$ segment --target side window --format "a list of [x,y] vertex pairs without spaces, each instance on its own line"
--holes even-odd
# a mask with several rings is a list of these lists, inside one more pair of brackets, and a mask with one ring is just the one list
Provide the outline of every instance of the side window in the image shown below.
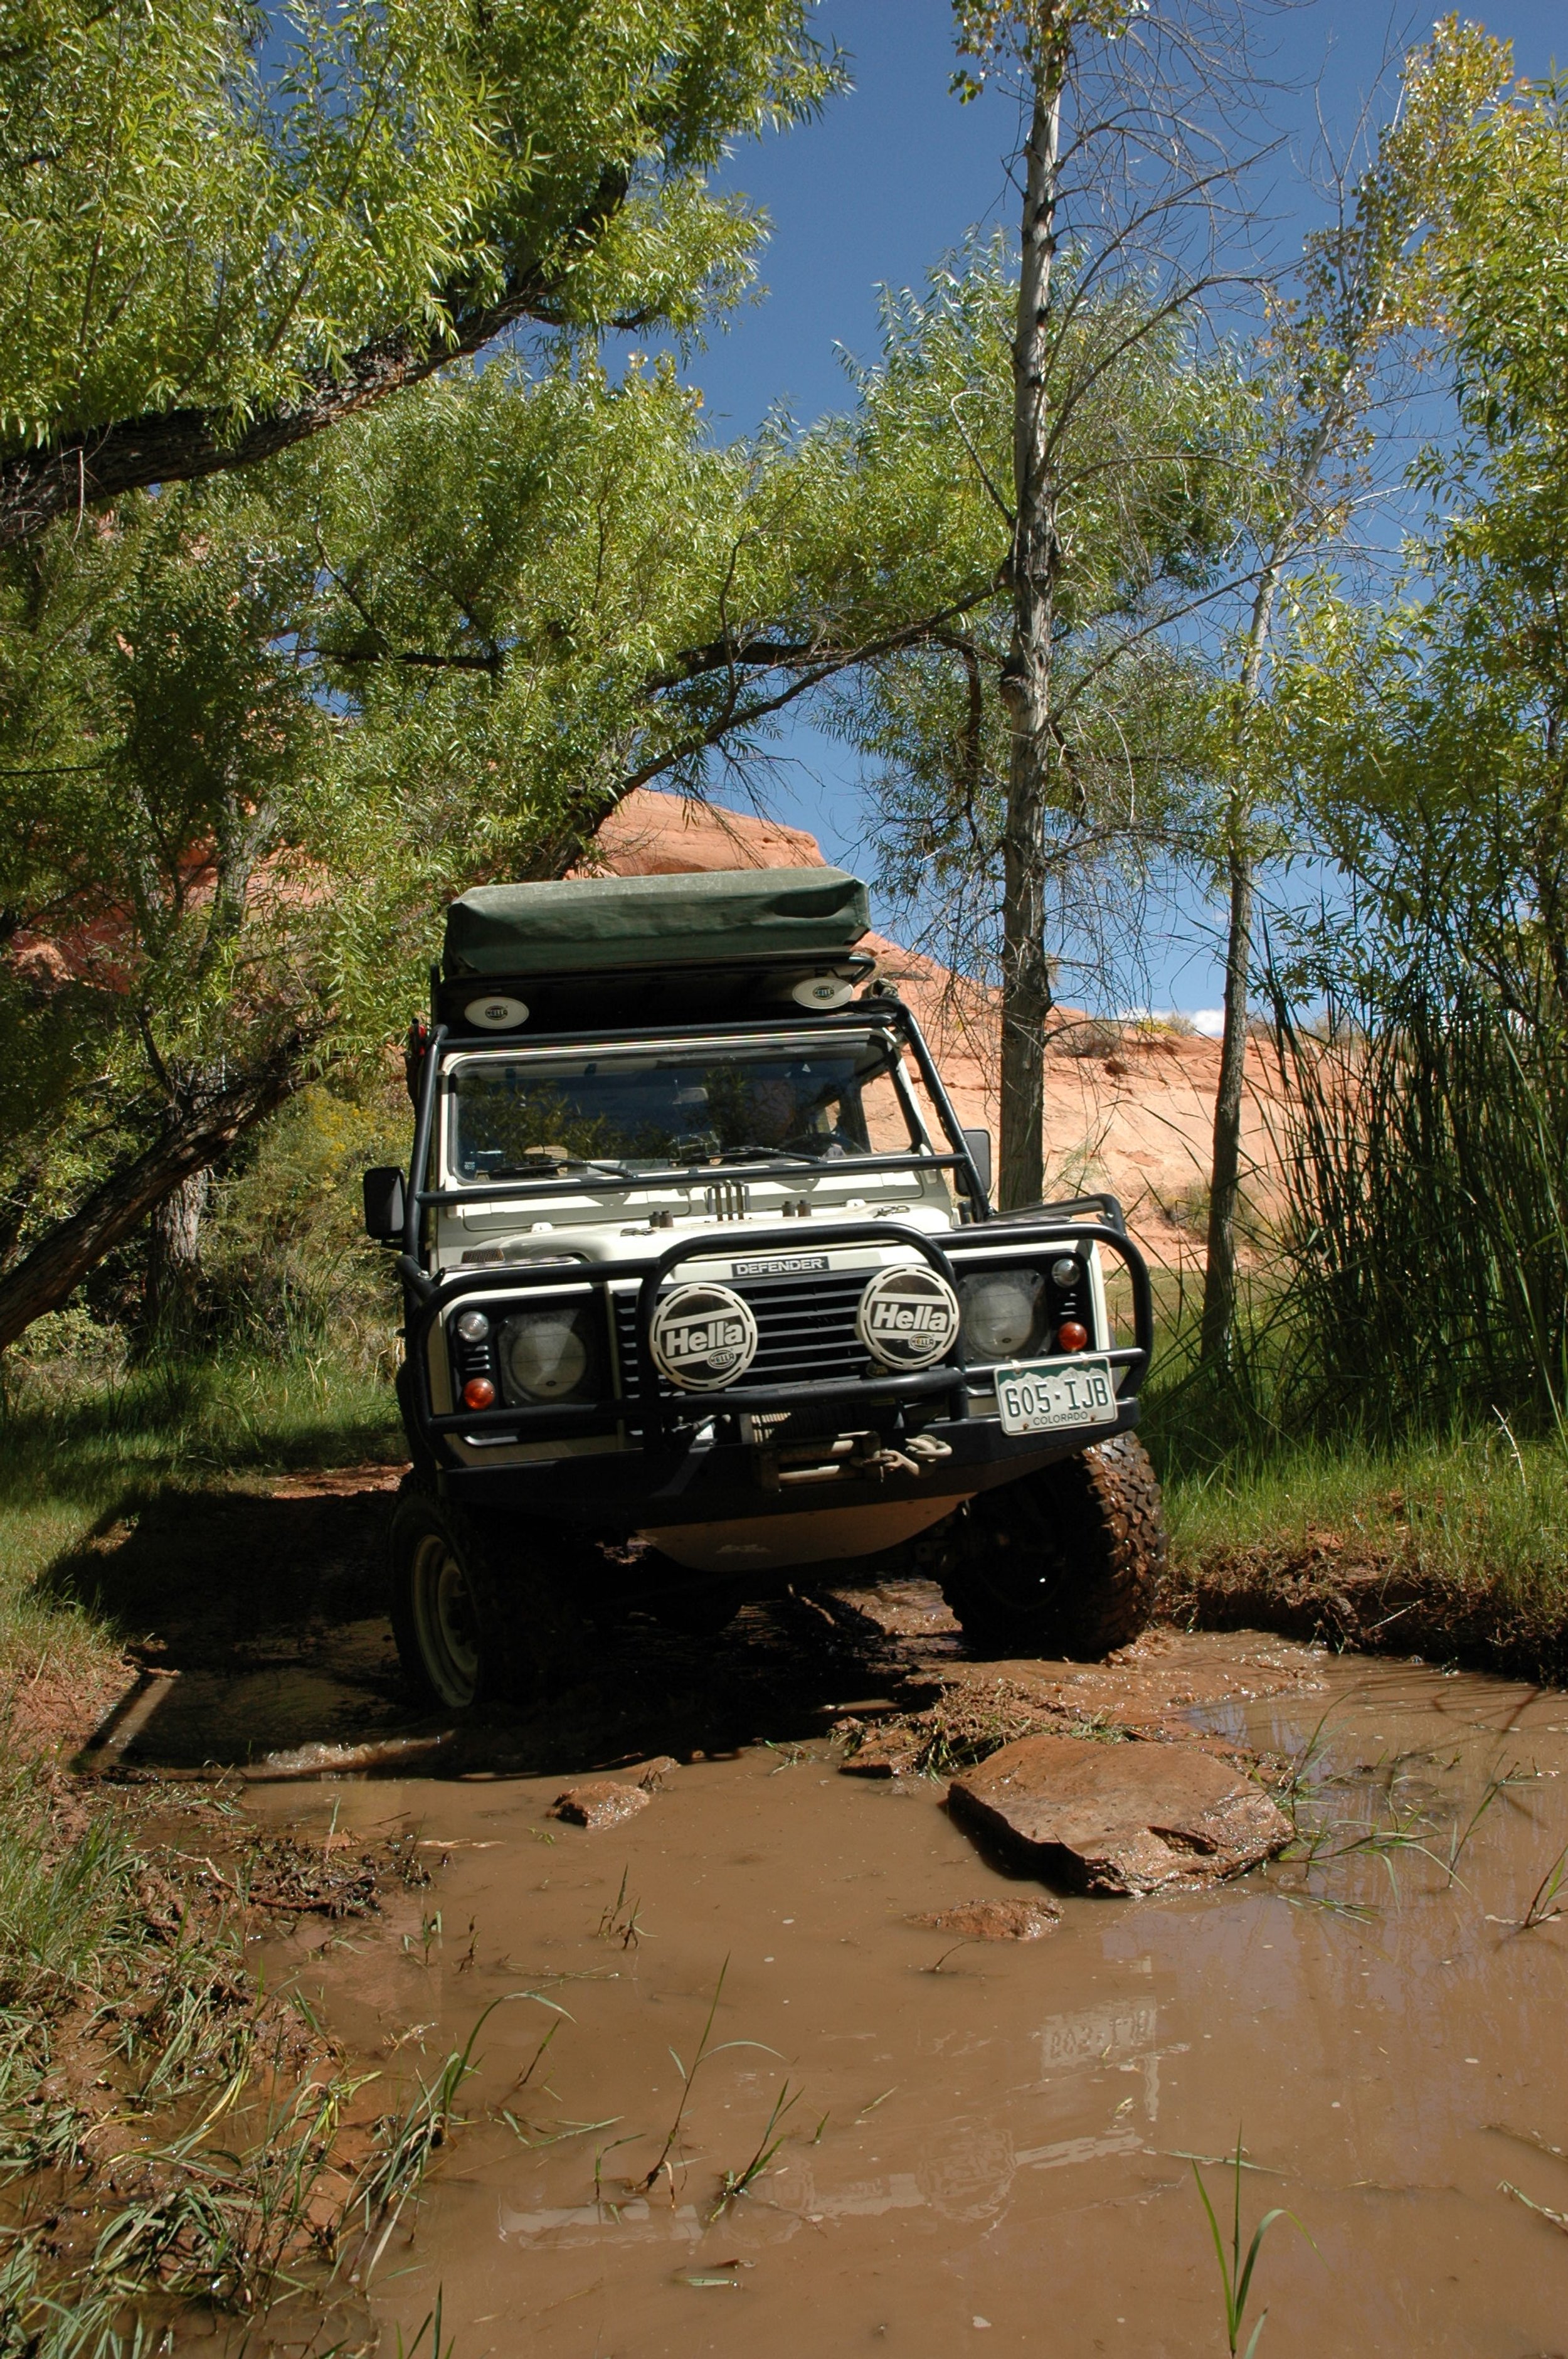
[[[920,1124],[934,1153],[946,1154],[953,1150],[935,1104],[925,1086],[913,1057],[906,1052],[902,1060],[901,1072]],[[941,1175],[948,1195],[956,1200],[958,1193],[955,1173],[947,1169]],[[971,1118],[966,1114],[960,1113],[960,1120]],[[978,1114],[972,1118],[978,1122],[984,1118]]]
[[860,1103],[870,1151],[877,1154],[907,1152],[911,1143],[911,1125],[891,1071],[884,1070],[868,1078],[861,1086]]

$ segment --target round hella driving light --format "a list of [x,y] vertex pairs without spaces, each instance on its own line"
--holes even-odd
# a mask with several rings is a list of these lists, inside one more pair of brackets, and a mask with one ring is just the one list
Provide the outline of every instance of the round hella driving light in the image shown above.
[[871,1278],[862,1293],[857,1317],[858,1336],[876,1363],[894,1372],[918,1372],[930,1367],[947,1355],[957,1337],[960,1321],[960,1306],[950,1285],[935,1271],[920,1266],[886,1267]]
[[527,1005],[513,996],[493,995],[488,998],[477,999],[467,1004],[462,1013],[470,1023],[483,1030],[503,1030],[514,1028],[526,1021],[529,1012]]
[[964,1340],[970,1357],[987,1362],[1014,1358],[1026,1352],[1036,1340],[1042,1280],[1036,1272],[1016,1271],[967,1279],[960,1289]]
[[540,1403],[569,1397],[583,1383],[589,1370],[589,1348],[579,1311],[546,1309],[520,1313],[505,1321],[500,1339],[502,1364],[512,1396]]

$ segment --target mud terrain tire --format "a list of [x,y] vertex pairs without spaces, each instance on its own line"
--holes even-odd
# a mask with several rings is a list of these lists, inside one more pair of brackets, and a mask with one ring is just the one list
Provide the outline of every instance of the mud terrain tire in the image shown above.
[[553,1571],[545,1556],[518,1540],[514,1516],[460,1509],[438,1498],[433,1486],[416,1471],[404,1479],[393,1513],[389,1538],[391,1619],[406,1684],[418,1702],[454,1711],[535,1701],[572,1683],[585,1667],[587,1629],[568,1601],[575,1578],[566,1560]]
[[942,1584],[947,1603],[971,1643],[986,1653],[1096,1660],[1136,1637],[1148,1624],[1166,1560],[1166,1539],[1159,1485],[1147,1453],[1134,1434],[1125,1433],[973,1499],[958,1524]]

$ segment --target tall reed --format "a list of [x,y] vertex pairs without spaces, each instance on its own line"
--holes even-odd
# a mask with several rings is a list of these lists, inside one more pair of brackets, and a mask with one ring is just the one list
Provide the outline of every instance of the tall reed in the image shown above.
[[1562,1426],[1568,1403],[1568,1022],[1550,973],[1525,936],[1489,944],[1484,962],[1449,925],[1429,927],[1403,959],[1361,974],[1354,991],[1331,1000],[1326,1027],[1305,1033],[1279,996],[1279,1050],[1284,1071],[1290,1323],[1320,1419],[1349,1418],[1370,1436],[1459,1426],[1493,1414],[1540,1430]]

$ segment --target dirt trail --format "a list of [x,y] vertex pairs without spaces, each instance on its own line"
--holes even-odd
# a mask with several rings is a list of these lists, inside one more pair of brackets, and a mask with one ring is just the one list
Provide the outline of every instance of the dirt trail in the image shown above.
[[[387,2071],[437,2071],[490,2003],[461,2133],[372,2288],[388,2347],[409,2342],[439,2292],[456,2359],[521,2351],[579,2359],[889,2350],[942,2359],[965,2347],[1198,2358],[1225,2347],[1219,2287],[1188,2158],[1221,2158],[1244,2135],[1243,2220],[1284,2203],[1312,2235],[1277,2223],[1259,2267],[1268,2352],[1541,2359],[1568,2351],[1568,2057],[1562,2041],[1568,1919],[1518,1926],[1568,1834],[1568,1697],[1484,1677],[1342,1656],[1271,1637],[1161,1633],[1108,1669],[969,1662],[935,1593],[917,1585],[750,1611],[721,1638],[692,1641],[633,1621],[608,1647],[599,1682],[531,1721],[450,1736],[399,1707],[374,1591],[375,1496],[305,1484],[303,1497],[249,1503],[215,1529],[185,1506],[103,1534],[92,1574],[112,1599],[163,1602],[147,1656],[168,1678],[124,1747],[131,1771],[251,1762],[246,1807],[274,1827],[414,1832],[441,1866],[416,1931],[331,1937],[305,1969],[335,2034]],[[1207,1738],[1306,1766],[1292,1802],[1309,1849],[1214,1890],[1132,1901],[1053,1895],[988,1852],[947,1812],[936,1763],[1062,1719],[1160,1745]],[[565,1784],[622,1776],[656,1753],[677,1757],[633,1818],[594,1832],[549,1814]],[[321,1742],[373,1747],[371,1775],[266,1783]],[[845,1776],[845,1719],[893,1774]],[[674,2138],[676,2113],[722,1973],[707,2055]],[[782,2131],[770,2168],[728,2205],[722,2190]],[[1230,2186],[1217,2158],[1206,2174],[1222,2209]]]

